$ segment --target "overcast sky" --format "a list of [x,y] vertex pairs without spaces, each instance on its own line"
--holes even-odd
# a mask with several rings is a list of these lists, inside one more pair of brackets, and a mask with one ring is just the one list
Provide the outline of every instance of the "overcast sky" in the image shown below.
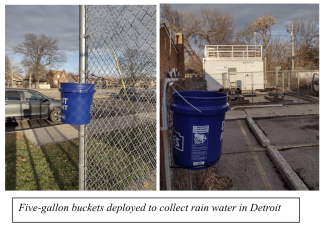
[[32,6],[12,5],[5,7],[5,51],[14,60],[14,64],[19,64],[22,56],[13,54],[12,47],[22,43],[24,38],[24,34],[28,33],[43,34],[59,40],[59,48],[67,54],[68,62],[64,64],[61,68],[68,72],[78,73],[79,63],[79,56],[78,52],[79,48],[79,5],[71,6],[57,6],[53,5],[45,6]]
[[278,20],[278,24],[274,25],[273,30],[275,34],[285,34],[285,26],[291,23],[292,20],[296,18],[303,18],[307,19],[315,15],[319,15],[319,4],[170,4],[178,10],[184,10],[199,13],[201,6],[205,6],[209,8],[217,8],[223,12],[227,12],[233,16],[236,26],[236,30],[241,30],[245,28],[248,22],[256,20],[256,18],[261,17],[266,13],[271,13]]

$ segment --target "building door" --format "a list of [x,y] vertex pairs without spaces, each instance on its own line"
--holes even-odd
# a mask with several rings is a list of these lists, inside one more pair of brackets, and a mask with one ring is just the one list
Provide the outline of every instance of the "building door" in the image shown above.
[[245,71],[244,75],[243,80],[244,81],[242,86],[243,88],[243,90],[252,90],[253,88],[253,79],[254,63],[252,62],[243,62]]

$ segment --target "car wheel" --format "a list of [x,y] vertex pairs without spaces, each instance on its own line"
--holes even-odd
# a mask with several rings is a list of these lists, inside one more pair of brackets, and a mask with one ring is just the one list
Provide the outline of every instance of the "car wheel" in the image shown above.
[[52,110],[50,114],[50,120],[56,123],[61,122],[61,109],[57,108],[56,108]]

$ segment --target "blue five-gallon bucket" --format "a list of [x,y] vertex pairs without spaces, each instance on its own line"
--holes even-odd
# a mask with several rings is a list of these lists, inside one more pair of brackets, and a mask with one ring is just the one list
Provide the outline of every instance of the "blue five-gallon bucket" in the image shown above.
[[173,120],[173,157],[176,165],[181,168],[193,170],[196,169],[203,169],[212,166],[218,162],[221,155],[223,135],[225,120],[225,114],[228,110],[227,95],[223,93],[206,91],[180,91],[179,94],[173,93],[174,101],[171,105],[171,110],[174,111]]
[[95,92],[94,88],[94,84],[78,83],[61,83],[61,87],[59,90],[61,93],[61,121],[64,123],[74,125],[80,125],[89,124],[91,117],[91,107],[93,99],[93,95]]

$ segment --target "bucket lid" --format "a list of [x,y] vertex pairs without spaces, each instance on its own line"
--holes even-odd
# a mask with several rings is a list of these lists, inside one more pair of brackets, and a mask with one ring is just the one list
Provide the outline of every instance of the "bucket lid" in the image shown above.
[[95,90],[94,89],[94,84],[82,83],[61,83],[61,88],[58,90],[62,92],[79,93],[94,93],[97,91]]

